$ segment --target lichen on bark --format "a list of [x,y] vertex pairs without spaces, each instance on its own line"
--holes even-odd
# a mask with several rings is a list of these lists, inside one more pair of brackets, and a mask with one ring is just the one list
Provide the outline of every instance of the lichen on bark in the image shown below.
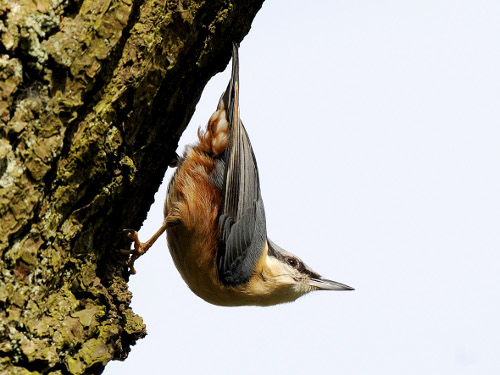
[[126,358],[131,346],[146,334],[144,322],[130,308],[131,295],[127,287],[128,276],[124,258],[117,250],[128,245],[120,230],[140,227],[178,142],[208,79],[228,63],[232,42],[239,42],[248,31],[262,0],[218,1],[48,0],[0,0],[0,373],[53,374],[101,373],[109,360]]

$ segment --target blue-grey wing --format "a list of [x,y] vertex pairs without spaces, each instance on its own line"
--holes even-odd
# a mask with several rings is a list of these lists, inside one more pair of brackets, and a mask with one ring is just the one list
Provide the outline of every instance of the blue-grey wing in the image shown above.
[[221,204],[219,214],[219,227],[221,234],[217,255],[217,270],[221,283],[227,286],[237,286],[248,282],[261,255],[267,239],[264,208],[260,190],[259,178],[256,160],[248,135],[240,119],[239,112],[239,102],[238,61],[237,48],[233,45],[233,62],[231,80],[221,100],[226,110],[229,124],[229,144],[217,164],[221,177]]

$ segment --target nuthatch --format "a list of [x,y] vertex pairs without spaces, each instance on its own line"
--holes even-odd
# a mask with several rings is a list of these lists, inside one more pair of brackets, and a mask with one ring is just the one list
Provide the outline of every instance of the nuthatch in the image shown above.
[[267,237],[264,207],[261,195],[256,159],[246,131],[240,119],[239,102],[239,68],[237,47],[233,44],[232,72],[230,81],[218,104],[217,109],[208,122],[206,132],[198,131],[199,144],[186,148],[184,155],[177,163],[178,167],[169,185],[164,210],[165,219],[159,231],[146,243],[140,242],[134,230],[127,235],[134,240],[134,250],[124,252],[132,255],[129,261],[130,273],[135,273],[133,262],[148,250],[155,240],[166,230],[169,248],[175,265],[186,283],[195,294],[212,304],[226,306],[249,305],[270,305],[293,301],[312,290],[354,290],[349,286],[323,278],[307,266],[296,256],[282,249]]

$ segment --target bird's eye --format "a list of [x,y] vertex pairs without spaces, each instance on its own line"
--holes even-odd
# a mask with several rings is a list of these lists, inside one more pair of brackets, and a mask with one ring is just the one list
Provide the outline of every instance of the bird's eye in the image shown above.
[[297,259],[296,259],[292,257],[289,257],[286,259],[288,264],[292,267],[296,268],[298,266],[298,262]]

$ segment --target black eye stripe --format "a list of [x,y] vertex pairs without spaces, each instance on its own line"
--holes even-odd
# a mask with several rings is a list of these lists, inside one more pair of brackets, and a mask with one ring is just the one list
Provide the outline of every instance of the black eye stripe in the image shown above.
[[289,264],[287,259],[291,258],[295,259],[297,261],[296,265],[291,267],[295,267],[298,271],[310,277],[317,278],[318,278],[322,277],[318,274],[306,268],[305,264],[297,259],[283,254],[276,249],[272,246],[272,243],[268,242],[268,255],[276,258],[283,262],[287,262],[285,263]]

